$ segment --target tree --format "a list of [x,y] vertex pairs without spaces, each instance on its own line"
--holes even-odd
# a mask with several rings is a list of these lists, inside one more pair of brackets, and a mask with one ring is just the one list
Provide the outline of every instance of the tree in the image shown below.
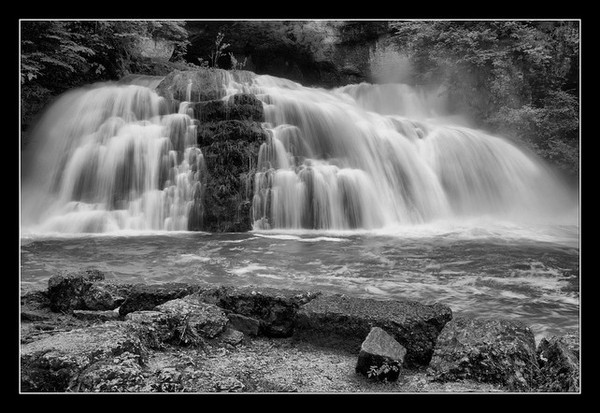
[[414,69],[413,82],[420,84],[441,84],[446,87],[452,112],[469,114],[476,125],[524,143],[553,164],[568,173],[575,174],[578,169],[578,93],[579,27],[576,21],[411,21],[392,23],[395,39],[400,50],[409,57]]
[[25,129],[31,120],[51,98],[69,89],[98,81],[113,80],[133,71],[152,70],[152,66],[143,64],[143,59],[139,51],[138,43],[140,38],[147,38],[167,40],[174,43],[175,49],[171,60],[176,61],[182,59],[188,45],[188,34],[183,21],[146,21],[142,20],[64,21],[59,20],[29,21],[21,21],[21,81],[22,125]]

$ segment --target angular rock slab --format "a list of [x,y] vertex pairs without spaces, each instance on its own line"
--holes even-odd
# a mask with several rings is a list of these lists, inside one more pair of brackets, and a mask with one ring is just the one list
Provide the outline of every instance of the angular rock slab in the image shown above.
[[214,304],[225,310],[235,328],[249,335],[262,335],[270,337],[288,337],[293,334],[296,323],[297,313],[301,305],[317,297],[319,293],[291,290],[283,290],[266,288],[249,287],[227,287],[209,288],[187,297],[186,300],[195,300]]
[[77,329],[56,334],[21,346],[21,390],[25,392],[61,392],[71,388],[76,385],[76,381],[80,373],[97,362],[122,355],[126,353],[137,356],[140,362],[146,357],[146,351],[137,335],[133,334],[117,322],[108,322],[103,324],[83,329]]
[[165,283],[163,284],[153,284],[149,285],[143,284],[137,284],[132,287],[125,300],[119,308],[119,313],[122,317],[131,312],[136,311],[152,310],[157,306],[174,299],[182,298],[199,290],[200,286],[181,283]]
[[383,330],[378,327],[373,327],[361,346],[361,350],[359,354],[355,371],[368,377],[380,380],[393,381],[398,379],[406,353],[406,349]]
[[428,373],[434,380],[443,381],[456,381],[466,379],[505,386],[511,391],[530,391],[535,389],[539,368],[536,356],[535,338],[530,329],[522,323],[514,320],[496,319],[490,320],[476,319],[471,317],[461,316],[454,319],[446,325],[438,338]]
[[579,379],[580,372],[579,365],[579,337],[570,334],[558,337],[554,336],[549,339],[543,338],[540,342],[537,349],[538,362],[540,366],[540,372],[538,386],[538,390],[546,392],[577,392],[580,390]]
[[450,308],[442,304],[427,305],[412,301],[385,301],[337,295],[322,295],[305,304],[299,309],[297,319],[297,336],[327,346],[341,347],[354,352],[358,352],[363,338],[367,336],[373,327],[380,327],[387,332],[407,350],[405,361],[407,368],[427,365],[430,361],[437,338],[446,323],[452,319],[452,312]]

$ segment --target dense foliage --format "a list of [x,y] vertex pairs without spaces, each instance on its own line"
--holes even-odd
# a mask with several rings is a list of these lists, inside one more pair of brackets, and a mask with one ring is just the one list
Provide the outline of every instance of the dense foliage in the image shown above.
[[578,21],[407,21],[392,23],[396,45],[409,58],[412,65],[413,81],[418,84],[444,85],[451,111],[469,115],[475,125],[524,143],[536,153],[571,176],[576,176],[579,166],[579,27]]
[[140,52],[139,43],[140,39],[166,40],[175,44],[171,61],[181,60],[189,43],[184,21],[120,21],[116,20],[98,21],[49,20],[31,21],[23,20],[21,24],[21,84],[22,118],[24,126],[46,105],[49,99],[71,88],[98,81],[115,79],[132,72],[143,73],[147,61]]

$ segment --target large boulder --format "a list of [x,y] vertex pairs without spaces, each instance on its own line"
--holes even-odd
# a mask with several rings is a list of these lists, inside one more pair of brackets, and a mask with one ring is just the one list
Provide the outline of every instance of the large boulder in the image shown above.
[[579,339],[577,335],[570,334],[562,336],[555,336],[548,339],[543,337],[537,348],[537,353],[540,370],[538,390],[546,392],[577,392],[580,390],[579,379]]
[[530,391],[535,390],[537,377],[539,372],[534,335],[526,325],[518,321],[502,319],[479,319],[465,316],[461,316],[454,319],[446,325],[438,338],[428,373],[435,381],[455,381],[467,379],[485,383],[498,384],[506,387],[511,391]]
[[223,310],[214,305],[184,298],[169,301],[156,307],[155,310],[166,314],[172,327],[173,339],[180,343],[188,344],[189,343],[196,344],[201,337],[208,338],[214,338],[225,330],[228,320]]
[[62,332],[25,344],[21,346],[21,390],[27,392],[59,392],[76,389],[79,374],[97,362],[120,356],[126,353],[137,356],[137,363],[143,363],[147,355],[146,350],[139,338],[118,322],[109,322],[86,328],[76,329],[66,332]]
[[363,338],[367,336],[373,327],[380,327],[407,349],[405,361],[407,367],[425,366],[429,363],[438,336],[446,323],[452,319],[452,312],[450,308],[441,304],[426,305],[413,301],[363,299],[336,294],[322,295],[302,306],[298,313],[297,329],[298,337],[306,338],[326,346],[341,347],[354,352],[358,352]]

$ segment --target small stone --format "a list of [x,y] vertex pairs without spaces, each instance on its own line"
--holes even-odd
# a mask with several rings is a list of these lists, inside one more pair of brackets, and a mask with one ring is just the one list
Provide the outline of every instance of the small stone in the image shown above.
[[393,381],[397,380],[406,354],[406,349],[382,329],[378,327],[373,327],[363,343],[362,343],[356,367],[355,369],[357,373],[362,374],[368,377],[380,380]]
[[220,339],[225,343],[229,345],[235,346],[241,343],[244,337],[244,335],[242,332],[232,328],[226,328],[226,330],[221,334]]

